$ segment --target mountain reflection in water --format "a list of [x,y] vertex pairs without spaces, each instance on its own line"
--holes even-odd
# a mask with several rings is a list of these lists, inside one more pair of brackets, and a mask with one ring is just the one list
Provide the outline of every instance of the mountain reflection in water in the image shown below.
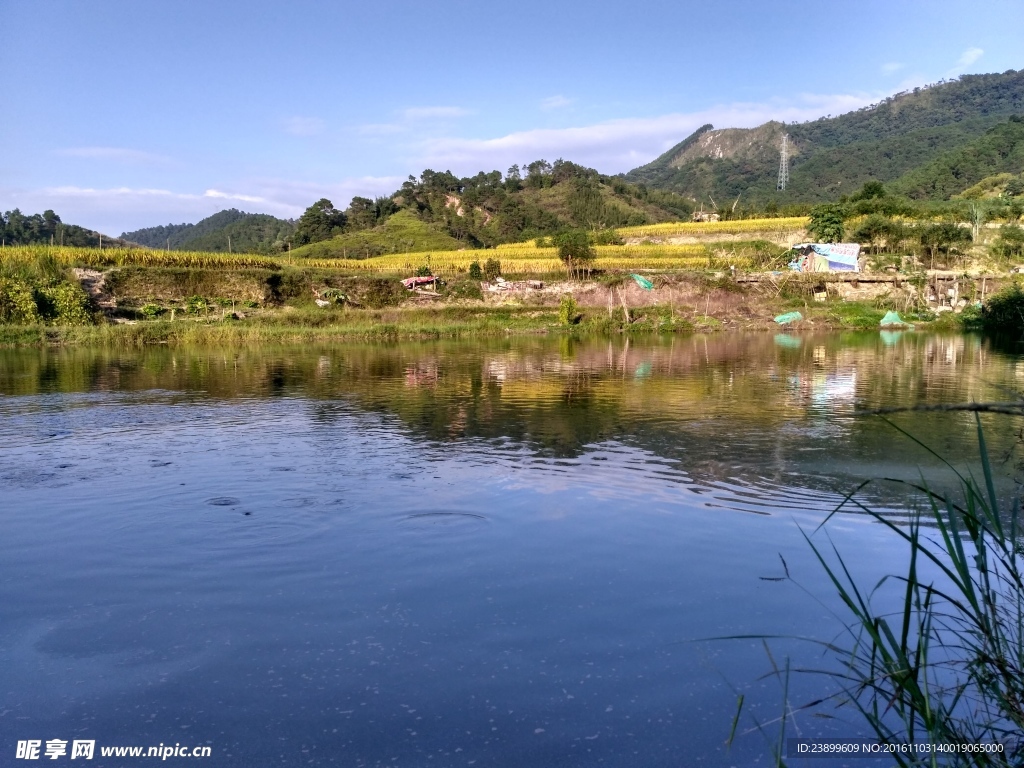
[[[742,729],[731,753],[724,748],[739,692],[762,722],[776,717],[781,698],[758,642],[695,642],[703,638],[758,633],[833,639],[839,608],[799,530],[811,531],[862,479],[887,477],[947,484],[940,462],[879,418],[858,413],[875,408],[1009,399],[1024,371],[1024,363],[971,337],[876,333],[609,339],[538,338],[318,348],[1,350],[0,358],[0,666],[0,749],[24,739],[96,739],[98,744],[210,743],[218,766],[298,765],[747,765],[765,762],[765,740]],[[853,509],[829,525],[857,575],[871,584],[902,561],[901,547]],[[973,414],[917,412],[889,418],[959,465],[975,461]],[[982,417],[1004,494],[1013,491],[1019,418]],[[829,711],[837,720],[797,718],[802,734],[862,734],[849,713]],[[907,489],[879,482],[864,489],[861,500],[902,516]],[[780,638],[772,653],[821,664],[820,650]],[[822,678],[793,680],[797,702],[822,696]],[[807,592],[784,580],[780,555]]]

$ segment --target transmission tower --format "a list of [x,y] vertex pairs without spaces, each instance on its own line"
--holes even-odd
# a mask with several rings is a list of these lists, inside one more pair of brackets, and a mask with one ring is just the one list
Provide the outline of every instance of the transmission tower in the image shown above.
[[789,178],[788,157],[788,134],[784,134],[782,138],[778,179],[777,186],[777,191],[781,191],[785,190]]

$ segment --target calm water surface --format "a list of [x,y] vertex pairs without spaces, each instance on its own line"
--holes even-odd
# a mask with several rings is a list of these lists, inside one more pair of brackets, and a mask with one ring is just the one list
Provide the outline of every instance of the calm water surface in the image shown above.
[[[95,739],[97,766],[139,763],[99,757],[100,745],[210,745],[209,766],[726,766],[769,764],[767,743],[745,715],[731,750],[724,748],[739,693],[762,722],[778,717],[782,693],[760,641],[702,639],[751,633],[835,637],[837,605],[803,539],[861,479],[884,476],[944,483],[937,461],[879,419],[854,412],[883,406],[1007,399],[1024,375],[1024,362],[969,337],[870,334],[572,341],[564,339],[252,350],[0,351],[0,751],[10,764],[18,739]],[[879,526],[853,511],[835,517],[827,529],[865,582],[901,566],[902,550]],[[893,418],[960,464],[974,457],[973,418],[959,413]],[[985,422],[1005,494],[1014,488],[1018,420],[1000,416]],[[856,717],[825,707],[832,720],[799,713],[789,730],[807,735],[863,735]],[[812,644],[776,639],[771,654],[801,666],[826,664]],[[861,499],[898,516],[905,497],[897,486],[867,487]],[[798,677],[790,684],[797,704],[831,691],[823,679]],[[797,584],[783,580],[782,555]]]

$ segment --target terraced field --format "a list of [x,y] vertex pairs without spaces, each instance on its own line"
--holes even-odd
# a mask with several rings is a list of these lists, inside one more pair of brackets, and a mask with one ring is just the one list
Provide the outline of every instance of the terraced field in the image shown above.
[[[535,242],[503,244],[490,250],[438,250],[392,254],[363,259],[336,258],[322,259],[283,255],[272,257],[256,255],[115,248],[111,249],[34,246],[0,248],[0,264],[34,262],[47,253],[63,265],[98,268],[133,266],[238,269],[257,268],[278,270],[284,267],[333,270],[357,274],[409,274],[426,265],[439,276],[466,273],[473,261],[483,264],[490,257],[500,261],[502,273],[511,275],[553,273],[564,269],[554,247],[538,247]],[[669,271],[752,267],[751,256],[742,248],[737,251],[715,247],[715,237],[795,232],[807,226],[807,218],[776,218],[703,223],[674,222],[617,229],[622,239],[657,239],[679,236],[706,238],[707,242],[681,244],[647,243],[596,246],[597,258],[592,267],[605,270]]]
[[263,256],[248,254],[228,254],[212,252],[165,251],[141,249],[30,246],[0,247],[0,264],[32,263],[44,256],[52,256],[60,265],[99,268],[123,266],[175,267],[235,269],[261,268],[266,269],[280,269],[281,265],[276,261]]

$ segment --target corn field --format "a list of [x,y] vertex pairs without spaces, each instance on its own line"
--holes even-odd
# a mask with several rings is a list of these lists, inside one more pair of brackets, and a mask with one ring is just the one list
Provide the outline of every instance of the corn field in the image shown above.
[[[133,249],[32,246],[16,246],[0,248],[0,263],[33,263],[42,256],[52,256],[60,265],[99,268],[126,266],[232,269],[257,268],[277,270],[283,268],[335,270],[358,274],[414,274],[420,267],[428,266],[435,275],[454,275],[466,272],[473,261],[483,264],[489,257],[499,260],[503,274],[512,275],[551,273],[564,271],[564,265],[554,247],[538,248],[533,242],[507,244],[488,250],[439,251],[390,254],[364,259],[311,259],[283,256],[272,259],[259,255]],[[739,254],[715,256],[702,244],[642,244],[638,245],[595,245],[597,256],[592,268],[610,270],[651,270],[655,271],[721,269],[733,265],[739,268],[750,267],[750,258]]]
[[280,264],[266,257],[248,254],[230,254],[209,252],[159,251],[141,249],[65,247],[55,246],[8,246],[0,249],[0,263],[33,262],[42,256],[52,256],[60,265],[102,268],[117,266],[176,267],[242,269],[247,268],[280,269]]
[[678,235],[720,235],[762,232],[776,233],[794,231],[806,228],[810,220],[806,217],[790,217],[788,218],[748,219],[712,222],[672,222],[621,228],[617,230],[618,235],[624,238],[667,237]]
[[[438,275],[451,275],[467,272],[471,262],[483,263],[491,257],[500,261],[502,273],[507,275],[561,272],[565,266],[558,257],[557,248],[538,248],[532,242],[506,245],[489,250],[436,251],[385,255],[362,260],[344,259],[280,259],[282,264],[301,268],[334,269],[359,273],[410,274],[425,266]],[[718,258],[700,244],[680,245],[608,245],[595,247],[597,256],[591,267],[598,269],[623,270],[693,270],[713,268],[721,269],[733,265],[743,269],[750,266],[750,257],[734,254]]]

